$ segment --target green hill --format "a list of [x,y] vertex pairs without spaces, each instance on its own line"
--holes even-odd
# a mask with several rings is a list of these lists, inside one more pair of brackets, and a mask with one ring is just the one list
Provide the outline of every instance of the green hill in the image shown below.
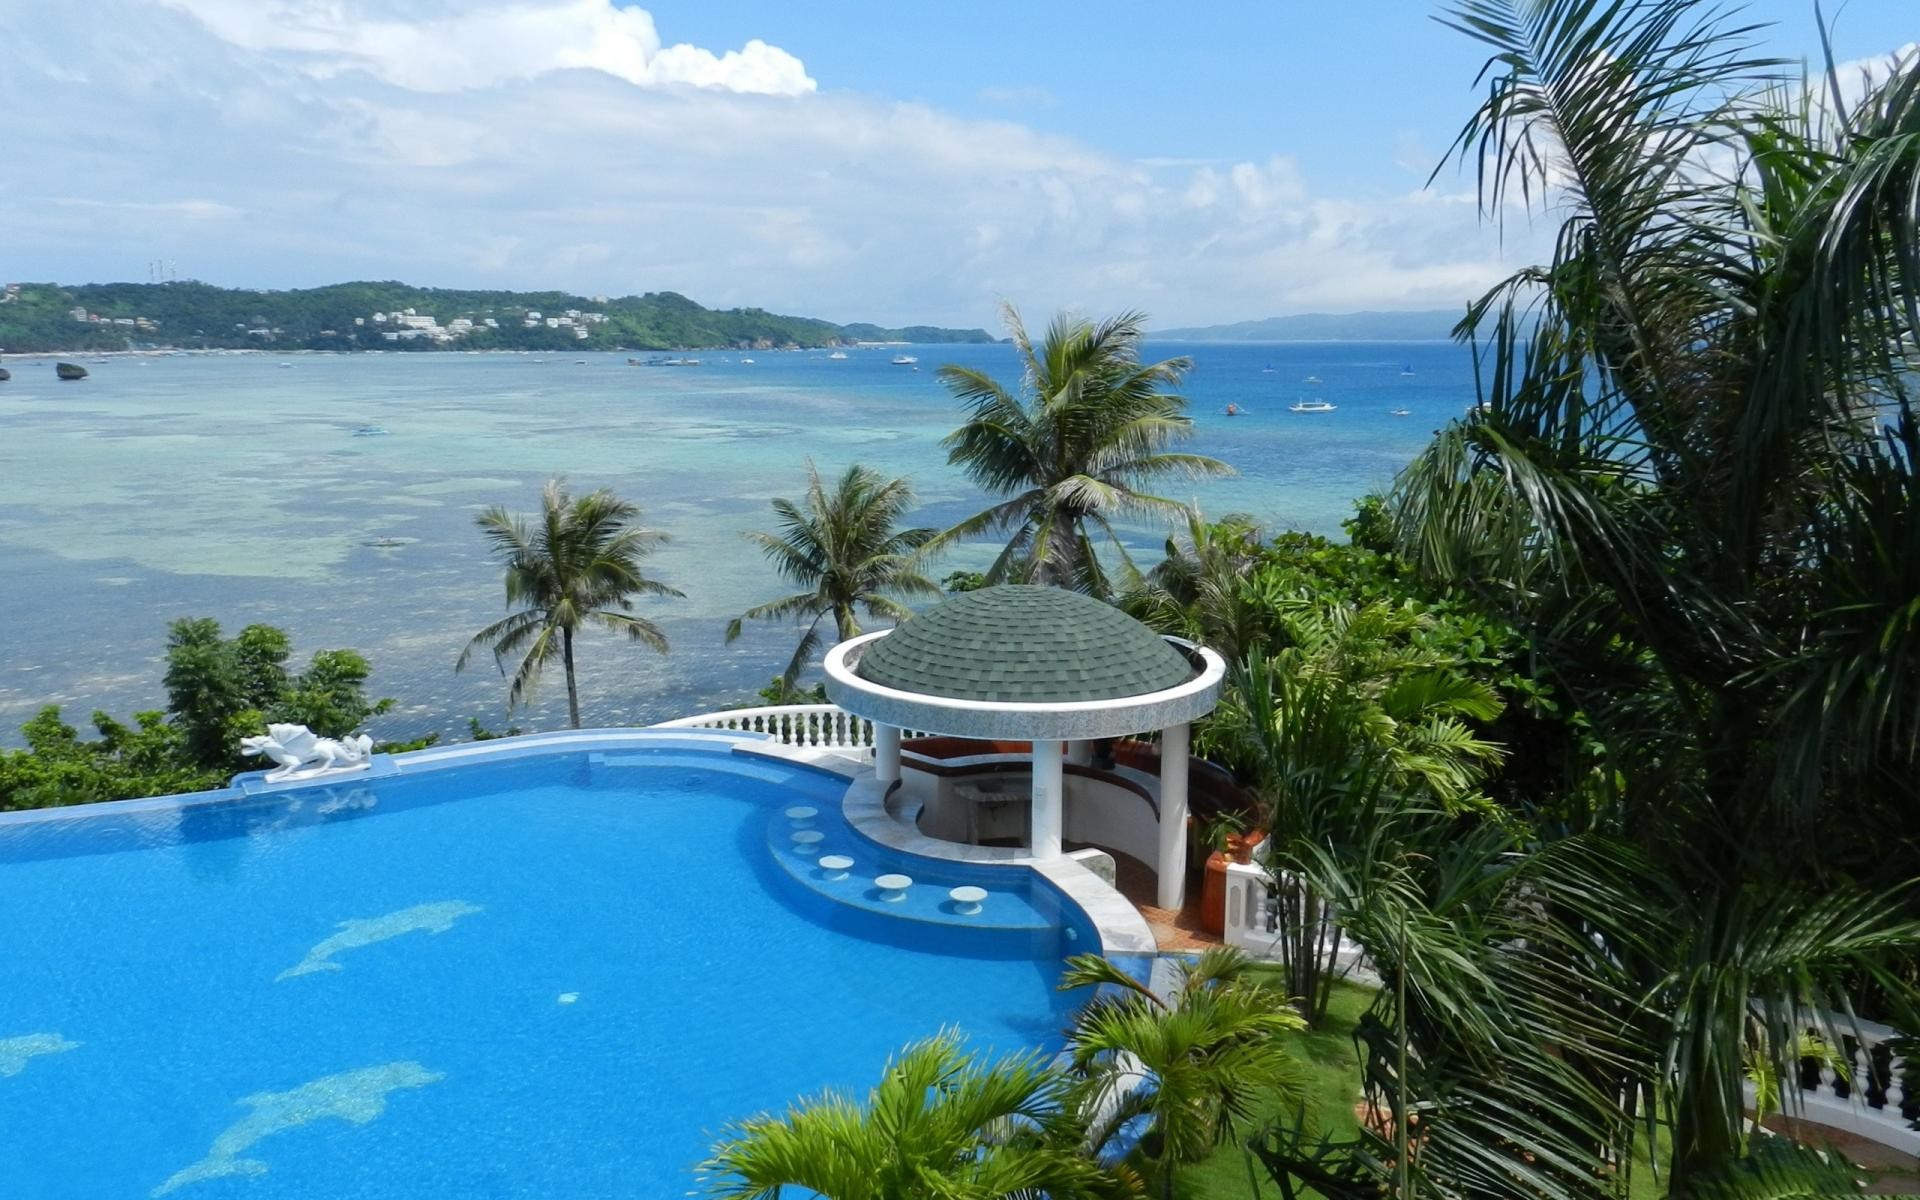
[[890,329],[868,324],[843,326],[817,319],[775,314],[754,308],[713,310],[671,291],[613,298],[554,292],[521,292],[423,288],[396,282],[356,282],[285,291],[232,289],[192,281],[155,284],[12,284],[0,304],[0,349],[12,353],[119,349],[149,345],[201,348],[444,350],[519,349],[667,350],[672,349],[817,347],[858,341],[991,342],[986,331],[921,327]]

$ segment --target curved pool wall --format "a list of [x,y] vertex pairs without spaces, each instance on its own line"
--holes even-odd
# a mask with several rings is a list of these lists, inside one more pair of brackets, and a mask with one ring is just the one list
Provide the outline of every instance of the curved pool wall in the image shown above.
[[[628,1194],[656,1176],[674,1194],[685,1190],[686,1168],[722,1124],[830,1085],[863,1091],[893,1048],[951,1021],[989,1052],[1055,1048],[1079,998],[1054,991],[1061,956],[1105,945],[1079,900],[1040,871],[916,856],[854,827],[842,810],[859,792],[860,765],[734,733],[617,731],[553,734],[378,757],[370,770],[277,786],[254,773],[217,792],[0,815],[0,903],[13,920],[0,934],[0,1111],[34,1196],[347,1194]],[[965,883],[988,891],[980,914],[960,913],[946,891]],[[871,882],[888,872],[914,876],[905,900],[887,900]],[[820,852],[853,858],[846,880],[825,878]],[[809,854],[791,836],[809,827],[823,834]],[[679,1076],[672,1102],[647,1091]],[[664,805],[640,821],[634,805]]]
[[[865,788],[843,795],[850,784],[871,772],[844,756],[786,746],[763,734],[693,729],[605,729],[501,738],[373,758],[369,768],[305,780],[268,782],[265,770],[238,775],[230,787],[192,793],[0,813],[0,864],[32,857],[117,852],[258,832],[264,824],[276,829],[325,824],[372,810],[370,787],[381,780],[570,753],[585,753],[589,767],[611,778],[630,766],[715,765],[713,756],[725,754],[725,769],[743,776],[785,783],[803,779],[838,788],[833,795],[816,795],[812,820],[771,825],[767,846],[788,873],[821,896],[890,917],[989,927],[1009,924],[989,901],[983,920],[968,921],[958,916],[946,893],[954,886],[1040,891],[1011,925],[1065,924],[1079,948],[1129,958],[1143,951],[1135,938],[1120,938],[1090,919],[1084,907],[1100,890],[1062,886],[1032,862],[1002,848],[960,846],[914,837],[914,848],[865,822],[843,823],[843,807],[864,804]],[[878,874],[902,873],[916,880],[902,903],[882,902],[872,884]],[[816,860],[835,853],[852,857],[852,887],[828,886]],[[779,830],[799,831],[801,823],[826,834],[811,854],[797,853],[792,838],[773,836]],[[442,795],[423,802],[440,803],[460,798]]]

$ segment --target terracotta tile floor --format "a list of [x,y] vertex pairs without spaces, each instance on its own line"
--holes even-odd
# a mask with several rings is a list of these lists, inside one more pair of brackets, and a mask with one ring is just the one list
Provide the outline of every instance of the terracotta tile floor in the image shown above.
[[[1115,862],[1118,889],[1139,910],[1150,926],[1162,951],[1195,951],[1222,944],[1221,938],[1202,929],[1199,916],[1200,879],[1196,876],[1189,879],[1186,905],[1178,911],[1157,907],[1153,902],[1157,897],[1155,872],[1144,863],[1116,851],[1108,850]],[[1068,844],[1070,849],[1083,848],[1076,844]]]

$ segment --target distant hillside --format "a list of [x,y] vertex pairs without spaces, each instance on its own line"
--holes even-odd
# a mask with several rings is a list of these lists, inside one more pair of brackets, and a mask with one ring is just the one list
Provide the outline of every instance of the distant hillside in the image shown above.
[[440,350],[642,350],[811,347],[866,341],[992,342],[987,331],[919,327],[888,329],[869,324],[842,326],[818,319],[774,314],[758,309],[710,310],[672,291],[614,298],[553,292],[478,291],[416,287],[396,282],[357,282],[286,291],[232,290],[194,281],[157,284],[9,284],[0,296],[0,349],[12,353],[119,349],[147,345],[216,348]]
[[1401,312],[1361,312],[1341,314],[1299,314],[1213,326],[1153,331],[1155,339],[1227,342],[1339,341],[1405,341],[1450,339],[1453,326],[1461,319],[1463,309]]

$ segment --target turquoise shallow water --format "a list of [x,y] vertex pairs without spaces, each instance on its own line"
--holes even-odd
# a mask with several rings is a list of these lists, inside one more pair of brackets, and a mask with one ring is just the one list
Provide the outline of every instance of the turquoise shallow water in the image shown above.
[[[1083,918],[1025,872],[991,871],[985,913],[962,922],[900,906],[910,920],[834,900],[799,880],[785,854],[794,804],[818,808],[817,824],[859,859],[858,877],[895,864],[847,832],[837,813],[844,780],[778,764],[741,765],[725,754],[559,754],[349,782],[209,805],[0,823],[0,1127],[6,1129],[2,1194],[44,1200],[288,1198],[617,1197],[686,1195],[689,1173],[724,1124],[831,1086],[863,1093],[898,1046],[952,1027],[987,1054],[1056,1049],[1080,996],[1056,990],[1063,956],[1097,944]],[[916,862],[920,892],[976,880]]]
[[[42,703],[60,702],[72,716],[159,706],[164,623],[184,614],[280,624],[294,634],[300,660],[314,648],[351,644],[375,660],[377,688],[401,703],[375,730],[384,737],[463,728],[469,715],[500,725],[505,690],[486,662],[456,678],[450,667],[469,633],[501,614],[499,579],[470,523],[490,503],[528,510],[547,474],[566,472],[580,489],[609,485],[643,504],[648,520],[676,539],[652,565],[688,599],[649,605],[674,642],[668,659],[606,640],[583,646],[583,708],[588,724],[634,724],[742,701],[784,663],[793,634],[761,627],[730,647],[720,637],[727,618],[781,588],[740,532],[769,524],[768,498],[799,493],[805,456],[831,473],[856,460],[915,480],[929,525],[970,514],[982,501],[937,446],[960,416],[933,373],[941,362],[964,362],[1015,377],[1010,346],[916,347],[920,370],[891,365],[892,350],[855,351],[843,362],[819,353],[704,354],[701,368],[630,368],[624,355],[316,355],[111,359],[81,383],[56,383],[49,360],[8,359],[14,378],[0,392],[0,740],[17,743],[17,726]],[[1450,343],[1149,346],[1153,354],[1191,353],[1197,364],[1187,389],[1199,427],[1189,448],[1228,460],[1240,476],[1179,491],[1214,514],[1247,510],[1270,524],[1336,534],[1354,496],[1388,481],[1434,430],[1472,402],[1469,354]],[[548,728],[561,720],[561,689],[551,685],[522,725]],[[985,564],[987,547],[964,547],[935,571]],[[1333,413],[1291,414],[1286,406],[1316,396],[1337,405]],[[1143,554],[1152,555],[1165,531],[1130,530]],[[371,423],[391,436],[353,437]]]

